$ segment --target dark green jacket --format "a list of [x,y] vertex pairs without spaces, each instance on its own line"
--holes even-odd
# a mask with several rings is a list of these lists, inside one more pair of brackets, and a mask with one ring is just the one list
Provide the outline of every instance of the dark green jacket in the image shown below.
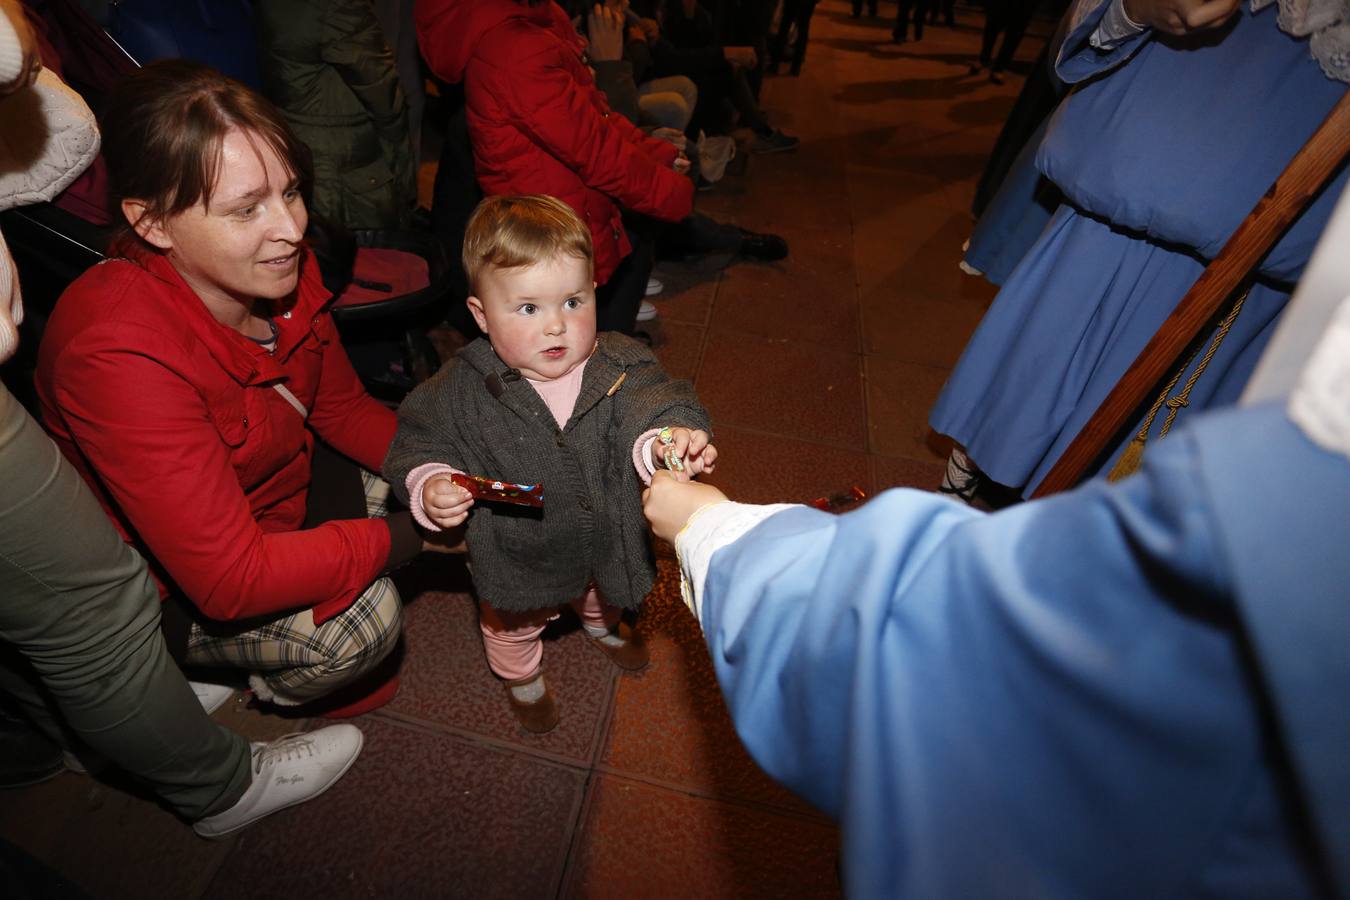
[[581,595],[593,577],[610,605],[637,608],[653,585],[655,568],[640,500],[642,485],[632,459],[633,444],[644,431],[667,425],[709,429],[708,417],[688,381],[669,379],[647,346],[620,334],[604,333],[584,372],[580,393],[571,419],[561,430],[542,398],[520,374],[500,361],[486,339],[477,339],[462,350],[457,360],[411,392],[399,410],[399,427],[382,468],[396,495],[407,503],[407,475],[420,464],[445,463],[469,473],[507,481],[543,485],[543,511],[484,502],[474,504],[466,531],[473,577],[479,597],[500,610],[523,611],[558,605]]
[[282,110],[288,122],[313,153],[315,175],[312,208],[323,216],[351,228],[379,228],[403,226],[417,204],[416,163],[410,141],[406,105],[392,55],[368,0],[265,0],[257,5],[261,72],[264,93]]

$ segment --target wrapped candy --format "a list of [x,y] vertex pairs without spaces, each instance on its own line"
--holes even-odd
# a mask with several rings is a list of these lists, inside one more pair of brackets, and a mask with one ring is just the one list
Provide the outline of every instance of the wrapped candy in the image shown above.
[[857,506],[867,499],[867,494],[859,487],[855,485],[846,492],[841,494],[834,494],[827,497],[821,497],[811,501],[806,504],[822,511],[837,513],[845,512]]
[[543,508],[543,491],[542,484],[531,485],[507,482],[455,472],[451,477],[452,482],[469,491],[476,501],[499,502],[530,507]]

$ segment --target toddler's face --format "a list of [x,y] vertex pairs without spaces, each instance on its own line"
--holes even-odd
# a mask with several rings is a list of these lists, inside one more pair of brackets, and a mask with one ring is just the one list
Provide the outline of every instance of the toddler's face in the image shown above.
[[511,269],[490,269],[481,275],[478,294],[467,299],[478,326],[487,334],[497,355],[508,365],[519,370],[524,377],[538,381],[554,380],[568,373],[590,356],[596,341],[596,299],[589,261],[565,254],[534,265]]

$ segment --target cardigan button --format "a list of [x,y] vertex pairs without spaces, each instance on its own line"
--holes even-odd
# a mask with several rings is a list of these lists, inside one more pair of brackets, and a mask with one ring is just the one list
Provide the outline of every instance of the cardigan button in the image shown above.
[[247,417],[243,417],[242,419],[242,423],[243,427],[247,428],[249,424],[249,421]]

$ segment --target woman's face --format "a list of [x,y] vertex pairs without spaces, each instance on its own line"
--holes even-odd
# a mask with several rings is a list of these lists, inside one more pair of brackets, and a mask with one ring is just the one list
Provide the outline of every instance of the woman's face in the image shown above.
[[297,285],[307,215],[296,176],[261,137],[234,128],[226,134],[221,146],[221,157],[209,204],[199,201],[197,205],[142,230],[142,236],[164,251],[187,283],[212,308],[235,301],[251,308],[255,299],[279,299],[291,293]]

